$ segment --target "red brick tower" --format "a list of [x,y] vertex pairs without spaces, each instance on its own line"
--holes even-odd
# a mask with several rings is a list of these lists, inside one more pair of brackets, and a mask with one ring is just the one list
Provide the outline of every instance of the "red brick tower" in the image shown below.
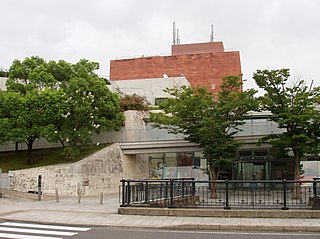
[[238,51],[225,51],[222,42],[210,42],[206,43],[172,45],[172,51],[171,56],[161,56],[145,57],[117,60],[111,60],[110,65],[110,78],[112,81],[154,78],[159,78],[159,80],[163,80],[164,73],[170,77],[176,77],[185,76],[190,83],[192,87],[198,86],[205,87],[210,91],[214,93],[220,92],[220,87],[223,77],[231,75],[242,76],[241,70],[240,55]]

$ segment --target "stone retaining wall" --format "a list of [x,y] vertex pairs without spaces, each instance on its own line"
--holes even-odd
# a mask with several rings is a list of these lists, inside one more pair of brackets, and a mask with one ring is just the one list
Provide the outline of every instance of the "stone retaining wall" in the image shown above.
[[57,187],[60,195],[76,195],[78,190],[81,189],[82,194],[89,196],[99,195],[101,192],[106,193],[114,193],[119,191],[120,180],[123,178],[137,179],[148,178],[148,159],[147,155],[136,155],[128,156],[123,154],[118,144],[113,144],[78,162],[69,164],[55,165],[14,171],[11,180],[11,189],[24,192],[33,191],[37,191],[37,178],[40,173],[42,176],[42,186],[44,194],[54,194]]

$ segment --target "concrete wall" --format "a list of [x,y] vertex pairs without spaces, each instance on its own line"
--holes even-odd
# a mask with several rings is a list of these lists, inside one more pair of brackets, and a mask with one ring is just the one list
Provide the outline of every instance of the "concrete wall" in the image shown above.
[[11,188],[14,190],[25,192],[37,190],[37,178],[40,173],[42,175],[43,187],[43,194],[52,194],[55,192],[55,188],[58,188],[60,195],[76,195],[78,187],[82,189],[82,194],[87,196],[98,195],[102,192],[105,193],[111,193],[118,192],[121,178],[138,179],[144,179],[148,178],[148,159],[147,155],[129,156],[125,156],[122,152],[118,144],[114,144],[101,150],[85,159],[75,163],[62,165],[55,165],[14,171],[11,180]]
[[5,86],[7,79],[6,77],[0,77],[0,90],[6,90],[6,84]]
[[162,75],[161,78],[140,79],[128,80],[120,80],[115,82],[114,81],[112,85],[108,86],[113,92],[120,90],[122,93],[130,95],[134,94],[134,93],[141,96],[145,96],[147,100],[151,105],[155,105],[155,98],[165,98],[171,97],[167,92],[163,92],[165,88],[169,88],[185,86],[190,86],[189,82],[184,76],[180,77],[176,77],[162,78]]

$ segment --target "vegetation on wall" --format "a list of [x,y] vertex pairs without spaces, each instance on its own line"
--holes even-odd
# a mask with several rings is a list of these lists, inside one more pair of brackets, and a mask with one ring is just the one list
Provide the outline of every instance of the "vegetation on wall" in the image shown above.
[[140,96],[134,93],[135,94],[130,95],[126,94],[120,98],[120,104],[122,111],[132,110],[143,111],[147,111],[148,109],[148,104],[145,96]]

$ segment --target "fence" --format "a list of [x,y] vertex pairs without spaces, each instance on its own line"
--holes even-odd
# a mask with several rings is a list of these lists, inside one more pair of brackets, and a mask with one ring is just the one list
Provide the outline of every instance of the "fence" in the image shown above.
[[197,181],[193,179],[146,180],[121,180],[120,201],[122,207],[129,206],[169,207],[206,207],[230,209],[231,208],[266,209],[279,209],[286,210],[290,208],[311,208],[311,204],[310,199],[320,196],[320,181],[316,178],[312,181],[297,181],[289,180],[275,181],[271,180],[241,181],[228,180],[222,181]]

